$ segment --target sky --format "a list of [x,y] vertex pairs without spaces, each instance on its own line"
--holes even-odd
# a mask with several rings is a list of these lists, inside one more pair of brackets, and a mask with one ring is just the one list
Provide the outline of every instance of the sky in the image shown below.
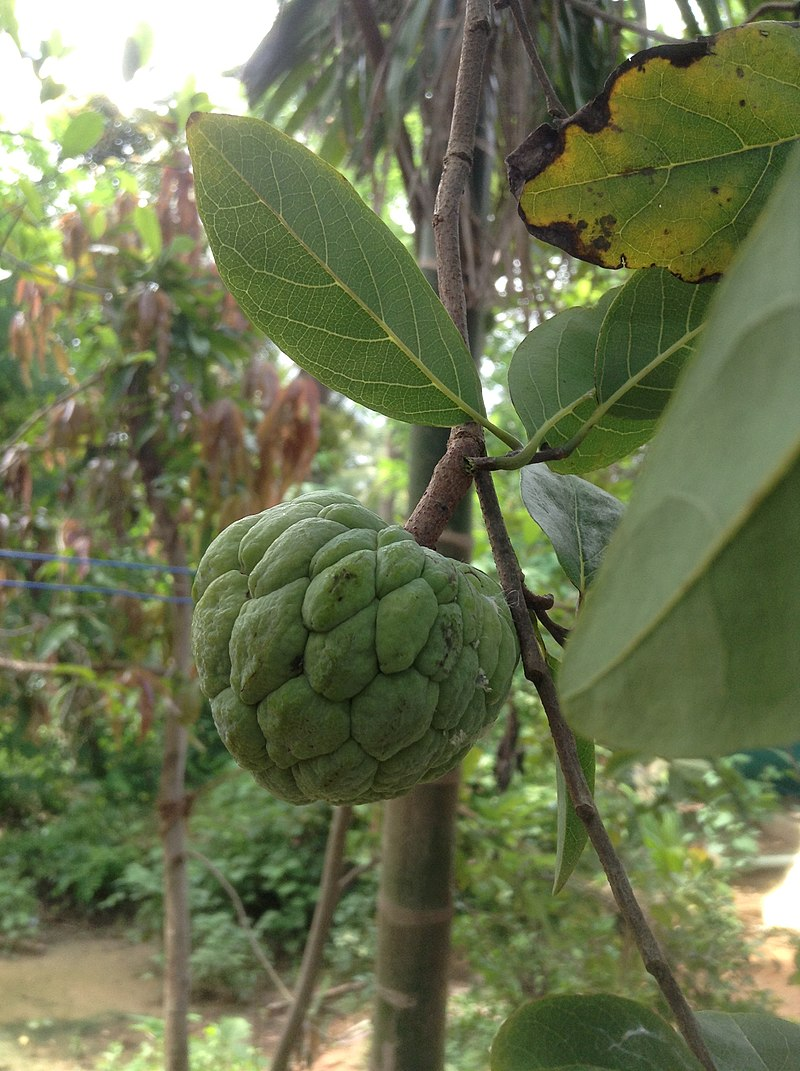
[[[258,45],[274,18],[275,0],[254,3],[250,0],[199,1],[189,5],[177,0],[138,0],[131,5],[97,0],[15,0],[22,48],[38,56],[39,42],[59,30],[64,44],[74,50],[66,59],[48,61],[41,71],[66,85],[72,95],[79,98],[100,93],[107,95],[123,112],[147,106],[179,90],[193,75],[199,92],[206,92],[214,104],[227,111],[243,112],[245,108],[236,78],[224,78],[221,73],[244,62]],[[43,119],[47,109],[39,103],[39,87],[28,62],[21,59],[8,35],[0,33],[0,116],[5,129],[21,129],[32,120]],[[130,82],[123,81],[122,62],[125,38],[134,33],[141,22],[154,29],[154,48],[146,69],[139,71]],[[64,107],[56,101],[51,108]]]
[[[213,0],[197,0],[190,6],[178,0],[138,0],[130,5],[101,0],[15,0],[22,47],[38,56],[40,42],[57,30],[72,53],[64,59],[47,61],[42,72],[65,84],[72,95],[80,99],[93,94],[106,94],[125,114],[175,94],[193,75],[198,92],[205,92],[220,110],[242,113],[245,107],[237,79],[223,77],[223,72],[243,63],[256,48],[273,20],[277,0]],[[0,122],[4,129],[19,130],[37,122],[37,133],[45,134],[44,119],[48,109],[63,109],[63,101],[43,106],[39,103],[39,86],[27,62],[21,59],[8,35],[0,33]],[[122,61],[125,38],[134,33],[141,22],[154,30],[154,47],[149,63],[127,83],[122,78]],[[671,19],[678,13],[673,0],[647,0],[652,21]],[[679,28],[668,25],[668,32],[680,32]]]

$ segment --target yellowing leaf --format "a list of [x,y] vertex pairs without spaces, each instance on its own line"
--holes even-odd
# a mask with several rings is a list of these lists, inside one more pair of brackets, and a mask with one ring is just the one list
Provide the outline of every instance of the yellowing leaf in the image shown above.
[[539,127],[508,159],[509,179],[527,227],[535,236],[585,260],[608,268],[662,266],[687,281],[699,281],[724,271],[767,198],[794,140],[800,137],[800,28],[790,23],[764,22],[741,26],[695,42],[653,47],[633,56],[613,72],[600,95],[564,123]]

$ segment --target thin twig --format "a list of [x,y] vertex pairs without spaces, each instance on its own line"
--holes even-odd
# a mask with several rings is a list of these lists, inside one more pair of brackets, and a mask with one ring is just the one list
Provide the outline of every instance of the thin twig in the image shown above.
[[489,0],[467,0],[460,60],[456,84],[452,117],[447,148],[443,162],[443,170],[437,193],[432,220],[436,251],[439,296],[463,337],[468,342],[465,292],[462,269],[461,241],[459,224],[461,203],[468,177],[472,169],[475,138],[483,90],[483,68],[492,27]]
[[[399,119],[394,148],[412,218],[418,223],[427,217],[429,209],[424,196],[424,184],[420,181],[419,170],[414,159],[414,149],[408,127],[404,119]],[[376,76],[382,83],[385,77],[385,65],[386,51],[372,4],[367,0],[350,0],[352,8],[358,22],[369,60],[376,72]],[[377,92],[383,92],[382,85],[375,86]]]
[[[320,996],[317,1003],[319,1005],[337,999],[342,996],[364,989],[367,984],[366,980],[361,979],[339,984],[326,989]],[[269,1013],[279,1012],[285,1010],[291,1003],[291,998],[288,1000],[284,999],[271,1001],[267,1004],[265,1010]]]
[[111,362],[106,362],[94,373],[81,382],[69,388],[54,399],[39,408],[19,426],[14,434],[5,442],[0,444],[0,456],[23,439],[28,432],[42,419],[60,405],[86,390],[102,379],[113,366]]
[[292,993],[283,981],[269,960],[257,938],[242,901],[235,888],[220,869],[209,859],[195,848],[187,847],[187,855],[201,862],[217,881],[228,896],[235,910],[238,922],[248,940],[254,955],[266,972],[277,990],[281,993],[285,1001],[290,1003],[293,999]]
[[299,1039],[320,969],[325,945],[332,921],[335,908],[340,896],[340,878],[346,835],[352,816],[352,809],[349,805],[334,808],[327,840],[319,895],[305,947],[295,989],[294,999],[271,1065],[271,1071],[286,1071],[292,1053]]
[[550,595],[545,596],[534,593],[523,585],[523,593],[527,607],[536,615],[537,619],[560,646],[564,645],[569,634],[569,629],[554,622],[549,616],[548,611],[554,606],[554,597]]
[[574,737],[562,715],[553,680],[532,626],[521,580],[521,570],[507,532],[490,472],[478,472],[475,477],[476,487],[500,581],[506,595],[519,637],[525,675],[535,686],[547,716],[557,755],[574,808],[585,828],[604,871],[620,913],[634,937],[646,970],[654,977],[670,1007],[685,1041],[706,1071],[718,1071],[701,1034],[698,1022],[677,981],[654,933],[639,904],[622,863],[613,846],[581,768]]
[[24,674],[32,673],[82,677],[87,679],[96,675],[98,671],[94,667],[73,663],[55,663],[36,661],[26,661],[0,656],[0,669],[15,673]]
[[508,0],[508,5],[537,80],[543,90],[547,110],[553,119],[566,119],[569,113],[561,101],[539,55],[535,41],[529,27],[521,0]]
[[795,13],[795,17],[800,16],[800,3],[796,0],[768,0],[749,13],[745,23],[750,23],[758,20],[765,14],[772,11],[789,12]]
[[362,875],[376,868],[379,862],[379,858],[377,854],[372,856],[368,862],[356,865],[342,875],[339,881],[339,890],[340,896],[359,880]]
[[682,40],[658,30],[650,29],[645,25],[626,19],[604,10],[585,0],[563,0],[573,9],[611,25],[634,32],[640,36],[645,37],[665,43],[678,43]]

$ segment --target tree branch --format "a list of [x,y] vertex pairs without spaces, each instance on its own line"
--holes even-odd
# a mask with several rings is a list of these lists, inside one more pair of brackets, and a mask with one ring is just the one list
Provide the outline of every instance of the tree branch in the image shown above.
[[547,109],[553,119],[566,119],[569,113],[561,101],[539,55],[535,41],[529,27],[521,0],[506,0],[517,28],[520,37],[536,77],[543,91]]
[[209,859],[202,853],[195,848],[189,847],[185,850],[188,856],[197,860],[210,872],[228,896],[234,908],[240,926],[245,933],[254,955],[286,1002],[291,1003],[293,999],[292,994],[279,975],[266,955],[253,929],[251,921],[246,911],[243,903],[235,888],[222,871]]
[[800,17],[800,3],[796,0],[767,0],[748,14],[745,24],[761,19],[763,15],[773,11],[786,12],[793,12],[795,18]]
[[[410,212],[413,220],[418,224],[429,215],[429,206],[425,201],[423,188],[414,159],[414,150],[406,122],[401,119],[399,123],[395,143],[395,152],[402,177]],[[371,0],[350,0],[354,12],[359,25],[367,54],[378,78],[382,83],[385,78],[385,47],[375,15]]]
[[645,25],[626,19],[604,10],[585,0],[563,0],[566,4],[575,10],[611,25],[634,32],[640,36],[665,43],[679,43],[682,39],[671,36],[659,30],[650,29]]
[[520,567],[509,538],[490,473],[481,471],[475,474],[476,487],[500,580],[519,636],[524,674],[535,686],[545,711],[558,758],[575,811],[582,822],[602,866],[621,915],[631,931],[646,969],[655,979],[670,1007],[685,1041],[706,1071],[717,1071],[700,1031],[697,1020],[672,971],[665,955],[637,900],[623,865],[613,846],[581,768],[574,737],[562,715],[554,683],[531,622]]
[[440,299],[468,344],[465,290],[462,271],[461,243],[459,223],[461,204],[467,180],[472,170],[474,145],[483,87],[483,69],[491,28],[491,14],[488,0],[467,0],[462,45],[449,138],[433,213],[433,223]]
[[[599,858],[621,914],[633,933],[645,966],[659,984],[688,1045],[706,1071],[716,1071],[694,1016],[638,903],[626,873],[600,817],[594,799],[582,771],[573,734],[562,717],[552,677],[535,632],[526,598],[523,574],[510,541],[490,473],[476,466],[474,478],[497,571],[519,636],[525,675],[537,689],[546,713],[569,794]],[[490,19],[489,0],[467,0],[462,51],[450,135],[434,212],[434,229],[441,301],[467,340],[466,312],[458,222],[460,205],[471,165]],[[554,93],[548,100],[548,107],[564,110]],[[509,0],[513,10],[515,3],[521,13],[520,0]],[[453,429],[451,443],[457,438],[459,429]],[[480,427],[474,433],[482,438]]]
[[470,489],[472,477],[467,470],[467,459],[484,453],[485,448],[482,430],[476,423],[469,423],[453,428],[449,437],[446,452],[436,466],[426,489],[405,525],[420,545],[435,548],[457,505]]
[[[457,78],[450,132],[433,213],[433,224],[439,297],[467,343],[468,337],[465,290],[462,269],[461,242],[459,225],[462,200],[471,169],[483,84],[483,70],[491,27],[491,10],[489,0],[467,0],[460,62]],[[446,452],[436,467],[426,490],[405,526],[422,546],[435,547],[455,508],[470,488],[472,477],[467,468],[466,458],[485,454],[483,431],[477,424],[470,423],[452,428]]]
[[41,420],[57,407],[91,387],[104,378],[108,371],[116,366],[110,362],[106,362],[94,373],[81,382],[67,389],[55,398],[38,409],[19,426],[14,434],[5,442],[0,444],[0,456],[15,445]]
[[295,989],[294,1001],[271,1064],[271,1071],[286,1071],[292,1053],[297,1043],[313,992],[321,965],[324,948],[332,921],[335,908],[340,896],[340,878],[346,835],[352,816],[352,808],[348,806],[334,807],[327,840],[319,895],[305,947]]

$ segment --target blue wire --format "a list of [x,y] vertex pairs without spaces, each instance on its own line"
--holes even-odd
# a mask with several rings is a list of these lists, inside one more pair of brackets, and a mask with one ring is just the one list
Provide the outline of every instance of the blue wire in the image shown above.
[[0,558],[18,559],[49,562],[58,562],[79,565],[96,565],[133,570],[150,570],[181,574],[194,575],[194,568],[167,565],[159,563],[125,562],[121,561],[86,557],[65,556],[45,553],[19,551],[0,549]]
[[180,596],[170,596],[95,585],[57,583],[33,581],[5,580],[0,580],[0,588],[21,588],[94,593],[120,596],[137,599],[144,601],[153,600],[176,604],[189,604],[193,601],[190,597]]

